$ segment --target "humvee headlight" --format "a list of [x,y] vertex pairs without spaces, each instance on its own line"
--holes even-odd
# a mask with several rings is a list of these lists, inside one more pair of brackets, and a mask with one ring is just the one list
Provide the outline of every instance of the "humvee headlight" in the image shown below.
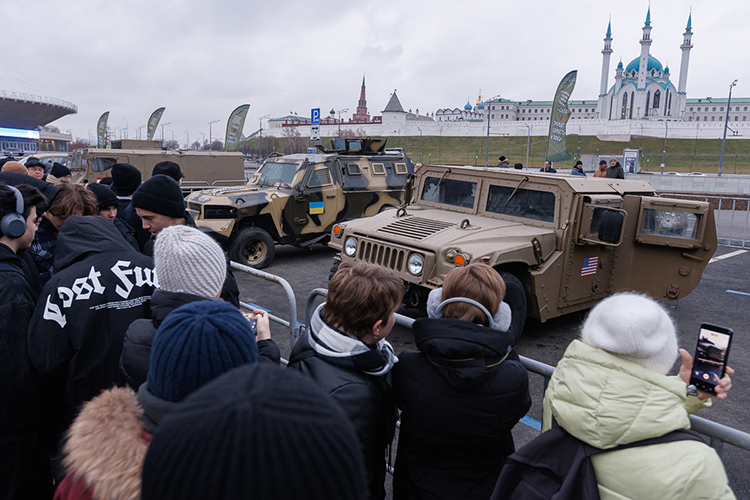
[[333,230],[332,231],[334,236],[338,238],[340,238],[343,234],[343,230],[341,226],[337,224],[333,226]]
[[348,238],[346,241],[344,246],[344,250],[347,256],[351,257],[355,255],[356,249],[356,240],[353,238]]
[[423,267],[424,266],[422,257],[417,254],[413,254],[408,261],[408,268],[410,273],[414,275],[418,275],[422,273]]

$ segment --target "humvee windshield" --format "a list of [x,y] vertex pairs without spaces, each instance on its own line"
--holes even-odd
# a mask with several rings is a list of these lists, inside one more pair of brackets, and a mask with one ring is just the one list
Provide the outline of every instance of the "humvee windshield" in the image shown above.
[[547,222],[554,222],[555,196],[552,192],[530,190],[504,186],[490,186],[486,209],[488,212],[514,216]]
[[284,184],[290,187],[299,166],[299,162],[291,162],[280,159],[276,161],[266,161],[259,169],[255,177],[255,183],[261,186],[265,185]]
[[466,208],[473,208],[475,199],[477,184],[472,182],[434,177],[428,177],[425,182],[421,199],[425,201],[444,204]]

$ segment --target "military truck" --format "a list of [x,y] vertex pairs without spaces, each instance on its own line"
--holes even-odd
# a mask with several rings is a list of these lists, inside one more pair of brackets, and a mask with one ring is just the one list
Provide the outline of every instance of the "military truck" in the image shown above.
[[512,330],[517,337],[521,333],[527,316],[541,321],[588,308],[617,291],[635,290],[659,299],[676,300],[693,291],[717,246],[714,215],[708,203],[659,197],[647,182],[468,167],[422,166],[409,185],[408,203],[397,210],[333,226],[330,246],[340,252],[334,263],[334,270],[340,261],[364,261],[396,270],[408,286],[405,304],[423,308],[428,291],[441,286],[445,277],[454,268],[478,261],[492,266],[503,276],[507,287],[506,302],[511,306],[513,317]]
[[[141,149],[138,143],[158,143],[158,141],[122,141],[122,145],[131,149],[120,149],[86,148],[73,151],[68,154],[67,166],[72,172],[72,182],[96,182],[104,177],[111,177],[111,168],[116,163],[129,163],[140,170],[143,182],[150,178],[153,167],[161,161],[172,161],[179,164],[184,175],[181,187],[186,194],[193,191],[216,186],[232,186],[241,185],[246,182],[244,174],[244,158],[240,152]],[[145,144],[153,149],[153,144]]]
[[312,153],[270,157],[259,168],[246,186],[205,190],[188,196],[188,209],[193,215],[196,225],[227,247],[230,259],[257,268],[264,268],[270,264],[275,254],[275,244],[289,244],[301,247],[309,247],[328,238],[333,224],[355,218],[368,217],[400,205],[403,200],[403,191],[408,179],[414,172],[413,162],[402,152],[384,152],[386,140],[358,139],[334,140],[335,149],[329,150],[319,147]]

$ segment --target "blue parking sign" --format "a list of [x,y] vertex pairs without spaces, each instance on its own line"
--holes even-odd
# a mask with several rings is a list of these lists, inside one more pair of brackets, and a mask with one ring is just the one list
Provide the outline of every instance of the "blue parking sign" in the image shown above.
[[312,109],[311,110],[311,123],[314,124],[319,124],[320,122],[320,108],[314,108]]

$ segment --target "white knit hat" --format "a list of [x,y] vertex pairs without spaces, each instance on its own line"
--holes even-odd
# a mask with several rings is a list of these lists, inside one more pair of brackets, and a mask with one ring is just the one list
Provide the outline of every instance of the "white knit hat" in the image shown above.
[[646,296],[630,293],[620,293],[605,299],[592,309],[584,323],[581,340],[588,345],[598,348],[660,374],[666,375],[673,365],[678,355],[678,347],[674,325],[666,310],[654,300]]
[[214,298],[219,294],[225,280],[227,269],[225,256],[220,246],[211,238],[197,229],[182,225],[176,225],[165,228],[158,233],[154,248],[155,270],[160,288],[166,291],[188,293],[208,298]]

